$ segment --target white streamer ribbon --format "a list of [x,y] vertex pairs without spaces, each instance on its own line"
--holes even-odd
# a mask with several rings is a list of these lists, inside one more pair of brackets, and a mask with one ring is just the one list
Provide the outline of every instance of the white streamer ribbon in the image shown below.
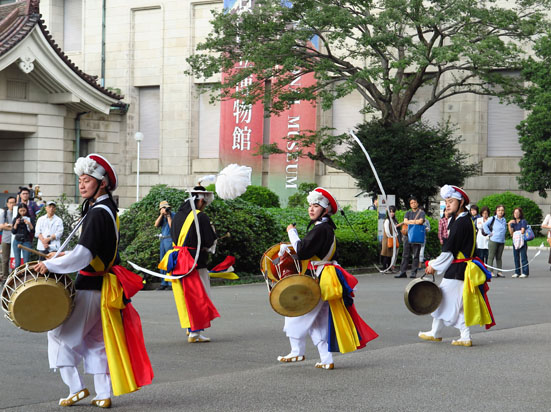
[[[362,143],[352,130],[349,130],[348,133],[356,142],[360,147],[364,153],[369,163],[379,188],[384,200],[386,210],[388,216],[390,216],[390,212],[386,193],[380,180],[375,167],[367,151]],[[397,257],[397,253],[396,240],[393,243],[393,252],[390,264],[388,268],[381,270],[376,266],[380,273],[385,273],[392,269],[396,261]],[[396,226],[392,219],[389,218],[390,224],[392,225],[394,236],[393,234],[393,238],[396,239],[398,235],[398,231]]]
[[[538,257],[545,248],[543,243],[541,243],[541,244],[538,248],[537,252],[531,260],[524,265],[523,265],[519,268],[521,269],[527,266]],[[484,265],[486,266],[486,268],[495,270],[501,273],[504,272],[512,272],[517,270],[517,268],[509,269],[504,270],[499,268],[488,265]]]

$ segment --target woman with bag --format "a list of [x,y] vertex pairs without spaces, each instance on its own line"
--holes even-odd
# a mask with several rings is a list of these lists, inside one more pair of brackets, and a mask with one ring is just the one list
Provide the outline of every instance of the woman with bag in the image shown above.
[[518,207],[514,209],[513,215],[513,219],[508,222],[509,231],[513,239],[513,251],[515,267],[515,273],[511,276],[514,278],[525,278],[529,276],[529,269],[527,255],[527,244],[524,237],[527,227],[527,223],[523,216],[522,208]]
[[[544,229],[548,229],[547,237],[547,241],[550,246],[551,247],[551,214],[547,214],[541,226]],[[551,264],[551,248],[550,249],[549,257],[548,259],[548,263]],[[551,271],[551,266],[550,269]]]
[[[381,253],[381,262],[384,270],[390,267],[393,253],[394,242],[396,242],[396,250],[400,249],[399,248],[399,243],[398,239],[401,237],[398,233],[394,231],[393,226],[391,223],[391,218],[397,228],[403,225],[397,221],[396,217],[395,219],[396,207],[394,206],[390,206],[386,217],[383,224],[384,229],[383,231],[383,235]],[[394,266],[391,269],[392,273],[394,270]]]

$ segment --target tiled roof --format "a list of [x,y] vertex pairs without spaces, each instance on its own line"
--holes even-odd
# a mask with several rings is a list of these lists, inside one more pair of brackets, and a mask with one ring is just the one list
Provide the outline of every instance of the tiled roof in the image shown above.
[[0,58],[11,50],[29,34],[37,24],[45,38],[55,52],[64,62],[69,67],[82,79],[95,88],[113,99],[121,100],[124,96],[115,93],[101,86],[97,81],[98,76],[93,76],[85,73],[69,59],[54,40],[47,28],[44,21],[39,11],[39,0],[25,0],[14,3],[0,5]]

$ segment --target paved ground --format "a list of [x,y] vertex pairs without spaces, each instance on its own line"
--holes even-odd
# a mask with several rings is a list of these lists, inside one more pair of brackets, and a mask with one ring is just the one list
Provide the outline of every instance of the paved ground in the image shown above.
[[[545,253],[531,265],[531,276],[527,279],[497,279],[491,283],[490,297],[498,325],[489,331],[473,326],[473,348],[451,347],[450,342],[456,331],[447,328],[443,343],[419,342],[416,332],[430,328],[431,318],[415,316],[408,312],[403,302],[403,290],[410,279],[395,279],[389,275],[370,274],[358,276],[360,280],[356,303],[360,314],[381,336],[363,350],[335,357],[336,369],[332,371],[315,370],[316,350],[309,342],[306,361],[298,364],[277,364],[275,357],[288,352],[288,342],[281,330],[284,320],[270,309],[265,284],[213,288],[214,300],[222,316],[208,333],[214,342],[206,344],[187,344],[184,332],[179,329],[172,294],[160,291],[147,291],[137,294],[134,302],[142,318],[147,347],[156,373],[155,383],[133,394],[114,398],[114,409],[121,411],[216,411],[292,411],[321,410],[404,411],[551,411],[551,274]],[[0,376],[0,409],[31,411],[58,411],[57,399],[67,394],[58,374],[48,370],[45,334],[34,334],[18,330],[5,320],[0,320],[1,371]],[[505,251],[505,266],[512,267],[511,251]],[[95,410],[85,404],[70,410]]]

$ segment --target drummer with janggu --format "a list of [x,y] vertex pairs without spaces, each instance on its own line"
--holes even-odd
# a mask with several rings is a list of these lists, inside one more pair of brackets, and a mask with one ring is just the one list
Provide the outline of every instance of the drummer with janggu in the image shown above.
[[95,407],[106,408],[111,407],[111,388],[116,396],[134,391],[152,382],[153,373],[145,347],[139,316],[130,302],[130,298],[143,287],[142,278],[118,265],[120,260],[118,254],[119,224],[116,205],[111,193],[117,186],[117,176],[114,168],[103,156],[92,154],[84,158],[79,158],[75,164],[74,170],[79,178],[79,191],[84,200],[82,207],[82,230],[77,246],[71,251],[62,256],[41,262],[33,268],[38,272],[69,273],[79,271],[75,283],[76,294],[72,313],[60,326],[48,332],[48,355],[50,368],[59,370],[62,380],[69,388],[69,395],[59,400],[59,406],[71,406],[89,396],[89,391],[84,385],[77,367],[84,360],[84,371],[93,375],[96,395],[91,402]]
[[[284,330],[290,342],[291,351],[288,355],[278,357],[278,361],[287,363],[304,361],[307,335],[319,351],[320,360],[314,367],[327,370],[334,369],[333,352],[347,353],[362,348],[371,340],[378,336],[359,316],[353,303],[354,289],[358,282],[356,278],[340,267],[336,261],[337,248],[334,231],[336,227],[331,218],[339,209],[336,199],[326,190],[319,187],[309,193],[307,199],[309,204],[308,213],[311,220],[307,229],[314,227],[301,240],[294,224],[287,226],[288,237],[300,261],[308,261],[308,272],[318,280],[321,291],[321,298],[312,310],[302,315],[292,317],[286,316]],[[279,250],[280,257],[289,252],[283,244]]]

